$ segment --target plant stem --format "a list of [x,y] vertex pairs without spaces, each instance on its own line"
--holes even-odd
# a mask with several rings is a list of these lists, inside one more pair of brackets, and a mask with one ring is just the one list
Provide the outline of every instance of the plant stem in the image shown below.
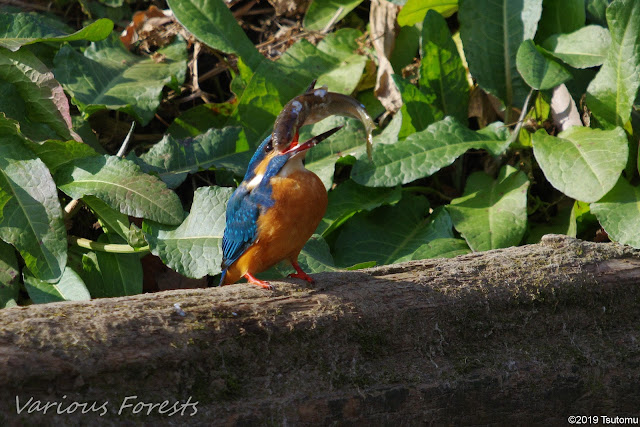
[[103,252],[128,254],[129,253],[145,253],[150,252],[150,247],[147,245],[139,248],[135,248],[126,244],[117,244],[96,242],[88,239],[75,236],[69,236],[68,240],[70,244],[74,244],[84,248]]

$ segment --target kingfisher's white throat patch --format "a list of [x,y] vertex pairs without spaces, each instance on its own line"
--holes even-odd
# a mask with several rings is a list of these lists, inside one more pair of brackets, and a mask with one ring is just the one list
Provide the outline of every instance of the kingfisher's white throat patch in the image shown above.
[[246,185],[249,190],[252,190],[260,184],[264,176],[264,174],[258,174],[254,176]]

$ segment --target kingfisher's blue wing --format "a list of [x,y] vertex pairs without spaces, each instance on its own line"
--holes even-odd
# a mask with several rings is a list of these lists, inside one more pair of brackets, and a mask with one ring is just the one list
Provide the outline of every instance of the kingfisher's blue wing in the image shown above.
[[226,214],[226,226],[223,237],[222,246],[223,254],[222,269],[225,270],[238,259],[255,240],[257,232],[257,221],[259,214],[259,207],[253,199],[248,189],[244,186],[239,186],[232,195],[228,202]]

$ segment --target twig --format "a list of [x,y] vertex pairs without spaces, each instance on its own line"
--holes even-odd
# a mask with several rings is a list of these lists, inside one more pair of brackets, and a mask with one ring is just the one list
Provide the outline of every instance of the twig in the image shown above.
[[344,7],[340,6],[337,10],[334,15],[331,19],[327,24],[320,32],[326,35],[335,24],[338,20],[339,16],[343,13]]
[[136,123],[134,120],[131,125],[130,129],[121,146],[119,150],[116,155],[116,156],[121,158],[124,157],[125,152],[128,146],[132,133],[135,128]]
[[535,89],[531,89],[526,98],[520,115],[518,119],[516,127],[511,135],[509,144],[513,143],[517,138],[520,131],[523,125],[524,119],[528,111],[529,102],[532,95]]

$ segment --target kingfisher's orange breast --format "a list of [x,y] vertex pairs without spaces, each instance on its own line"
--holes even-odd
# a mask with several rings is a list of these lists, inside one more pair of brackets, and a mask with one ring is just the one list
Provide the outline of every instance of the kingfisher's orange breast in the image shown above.
[[326,189],[319,178],[313,173],[303,168],[295,171],[286,176],[277,176],[271,179],[273,206],[260,215],[257,222],[257,238],[254,244],[229,267],[224,283],[233,283],[248,272],[254,274],[264,271],[282,260],[295,261],[303,247],[314,232],[326,211],[328,201]]

